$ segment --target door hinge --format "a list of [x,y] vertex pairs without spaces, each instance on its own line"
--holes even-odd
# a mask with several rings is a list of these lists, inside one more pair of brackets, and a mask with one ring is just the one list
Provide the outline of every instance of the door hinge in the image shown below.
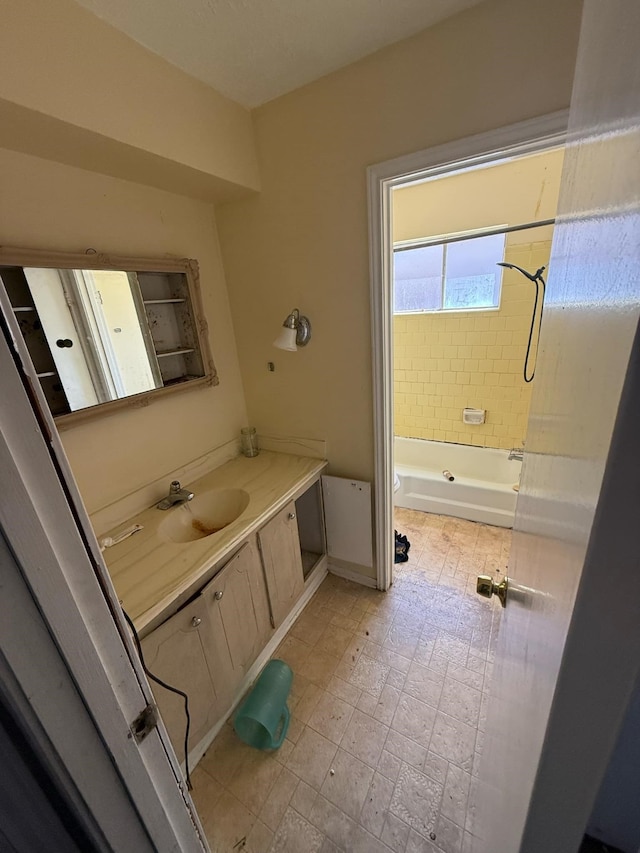
[[135,739],[137,743],[141,743],[151,731],[157,727],[158,723],[158,715],[157,708],[152,704],[148,704],[134,720],[130,726],[131,736]]

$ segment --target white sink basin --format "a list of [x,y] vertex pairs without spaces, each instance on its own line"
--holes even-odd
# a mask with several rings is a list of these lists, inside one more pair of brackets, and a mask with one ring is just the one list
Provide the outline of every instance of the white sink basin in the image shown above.
[[237,519],[248,506],[250,498],[248,493],[241,489],[217,489],[196,496],[190,501],[168,511],[168,517],[162,521],[157,531],[163,540],[181,543],[195,541],[215,534]]

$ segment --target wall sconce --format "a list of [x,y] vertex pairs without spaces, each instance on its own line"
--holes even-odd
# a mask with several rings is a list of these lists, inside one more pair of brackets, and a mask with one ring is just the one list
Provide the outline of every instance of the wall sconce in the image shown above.
[[311,335],[311,327],[309,319],[305,316],[301,315],[297,307],[288,315],[283,324],[283,329],[273,343],[274,347],[289,351],[296,351],[299,346],[306,346],[310,339]]

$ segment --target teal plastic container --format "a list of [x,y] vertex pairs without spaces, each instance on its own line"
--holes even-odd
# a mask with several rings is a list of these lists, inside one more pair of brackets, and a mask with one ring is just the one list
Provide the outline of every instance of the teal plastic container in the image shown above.
[[258,678],[253,688],[243,702],[235,716],[234,729],[239,738],[249,745],[261,750],[274,750],[279,748],[285,739],[290,720],[290,715],[287,703],[293,677],[292,669],[283,661],[276,659],[268,663]]

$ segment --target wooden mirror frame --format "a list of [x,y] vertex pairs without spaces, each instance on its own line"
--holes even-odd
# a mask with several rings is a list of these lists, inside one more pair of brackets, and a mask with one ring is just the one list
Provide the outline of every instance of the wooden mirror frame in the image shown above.
[[[208,340],[208,327],[202,303],[198,262],[189,258],[152,258],[134,257],[101,253],[70,253],[0,246],[0,276],[4,267],[36,267],[54,269],[86,269],[157,273],[183,273],[187,283],[194,331],[197,341],[205,375],[167,386],[146,391],[59,415],[54,415],[56,426],[61,429],[123,409],[145,407],[155,399],[175,393],[218,385],[219,381]],[[24,340],[5,288],[0,286],[0,306],[11,329],[20,341]]]

